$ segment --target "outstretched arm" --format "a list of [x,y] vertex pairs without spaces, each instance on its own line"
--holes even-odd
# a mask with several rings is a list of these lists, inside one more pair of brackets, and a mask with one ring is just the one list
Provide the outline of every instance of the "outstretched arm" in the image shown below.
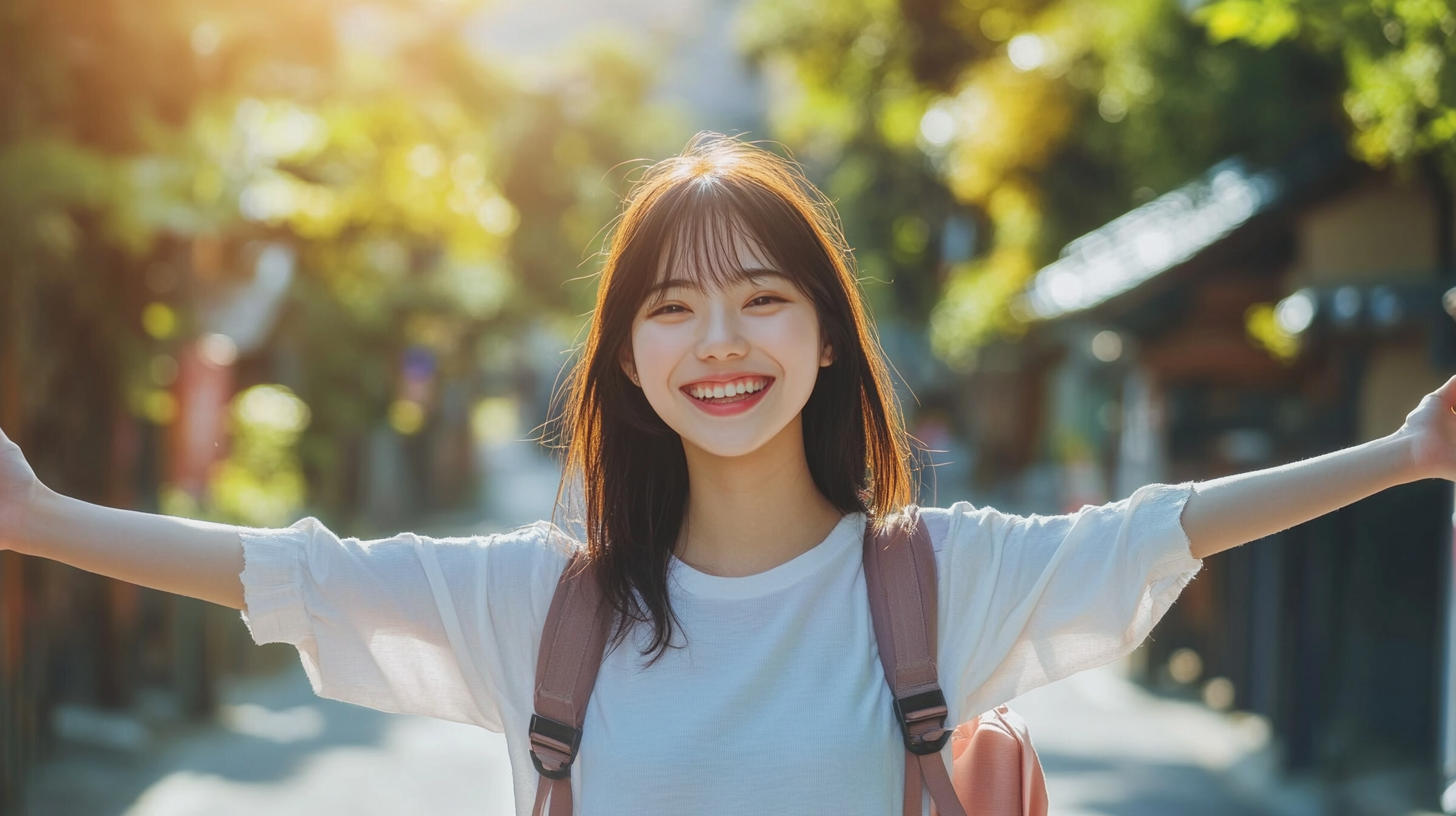
[[1396,485],[1425,478],[1456,479],[1456,376],[1422,399],[1399,430],[1383,438],[1299,462],[1198,483],[1183,509],[1182,520],[1194,557],[1202,558],[1289,528]]
[[136,584],[241,609],[244,600],[239,576],[243,568],[242,544],[237,527],[94,505],[56,493],[40,483],[17,446],[0,431],[0,548],[55,560],[84,570]]

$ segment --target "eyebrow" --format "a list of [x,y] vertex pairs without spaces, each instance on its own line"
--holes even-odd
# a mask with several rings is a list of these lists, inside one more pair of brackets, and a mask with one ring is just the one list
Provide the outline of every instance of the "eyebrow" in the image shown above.
[[[746,280],[757,282],[766,278],[778,278],[788,282],[788,276],[776,269],[755,267],[751,268],[733,270],[729,283],[736,283]],[[701,281],[678,278],[672,278],[652,284],[647,291],[647,296],[651,297],[669,289],[678,288],[686,288],[701,292],[706,288]]]

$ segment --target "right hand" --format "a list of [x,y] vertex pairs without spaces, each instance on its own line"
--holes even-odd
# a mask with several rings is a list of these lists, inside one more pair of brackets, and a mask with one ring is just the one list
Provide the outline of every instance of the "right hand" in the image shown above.
[[0,428],[0,550],[13,548],[18,542],[24,521],[29,509],[41,490],[42,486],[34,471],[26,460],[20,448],[5,435]]

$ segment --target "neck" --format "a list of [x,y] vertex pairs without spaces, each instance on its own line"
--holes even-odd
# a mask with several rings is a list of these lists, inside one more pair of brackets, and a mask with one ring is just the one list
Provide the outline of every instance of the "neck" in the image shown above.
[[801,419],[796,416],[773,440],[747,455],[724,458],[685,443],[690,489],[677,555],[687,564],[709,574],[737,577],[766,571],[795,558],[822,542],[844,515],[827,500],[814,484],[804,452]]

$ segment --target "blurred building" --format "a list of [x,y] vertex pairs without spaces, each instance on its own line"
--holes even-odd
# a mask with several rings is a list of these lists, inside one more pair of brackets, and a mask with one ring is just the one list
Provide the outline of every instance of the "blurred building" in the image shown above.
[[[294,253],[284,242],[173,236],[141,259],[113,258],[98,263],[84,287],[47,268],[6,268],[0,279],[0,424],[21,446],[43,483],[63,494],[106,506],[201,516],[218,463],[228,454],[239,419],[230,415],[235,395],[250,385],[274,382],[289,369],[290,344],[274,342],[294,271]],[[30,768],[65,743],[132,753],[150,751],[170,731],[214,714],[217,682],[223,674],[275,669],[292,651],[254,647],[234,610],[105,578],[60,563],[0,552],[0,815],[18,811]],[[421,485],[417,497],[396,507],[405,516],[452,508],[472,498],[461,489],[470,481],[468,382],[427,372],[414,383],[421,403],[433,406],[419,433],[395,444],[402,452],[394,460],[352,451],[364,469],[343,469],[343,478],[363,482],[391,466],[390,482]],[[366,486],[351,485],[351,496],[366,493]]]
[[[1453,214],[1448,184],[1437,174],[1409,179],[1356,166],[1335,139],[1312,144],[1281,166],[1259,170],[1234,160],[1080,238],[1035,276],[1020,307],[1034,328],[1023,341],[989,348],[967,389],[982,475],[998,474],[997,498],[1012,506],[1046,513],[1122,498],[1143,483],[1209,479],[1313,456],[1391,434],[1420,399],[1456,370],[1456,324],[1442,309],[1442,295],[1453,286]],[[1144,682],[1176,694],[1199,695],[1213,707],[1254,711],[1270,719],[1285,772],[1315,778],[1349,813],[1432,811],[1455,770],[1450,758],[1447,603],[1450,596],[1451,484],[1431,480],[1397,487],[1291,530],[1212,557],[1140,653]]]

